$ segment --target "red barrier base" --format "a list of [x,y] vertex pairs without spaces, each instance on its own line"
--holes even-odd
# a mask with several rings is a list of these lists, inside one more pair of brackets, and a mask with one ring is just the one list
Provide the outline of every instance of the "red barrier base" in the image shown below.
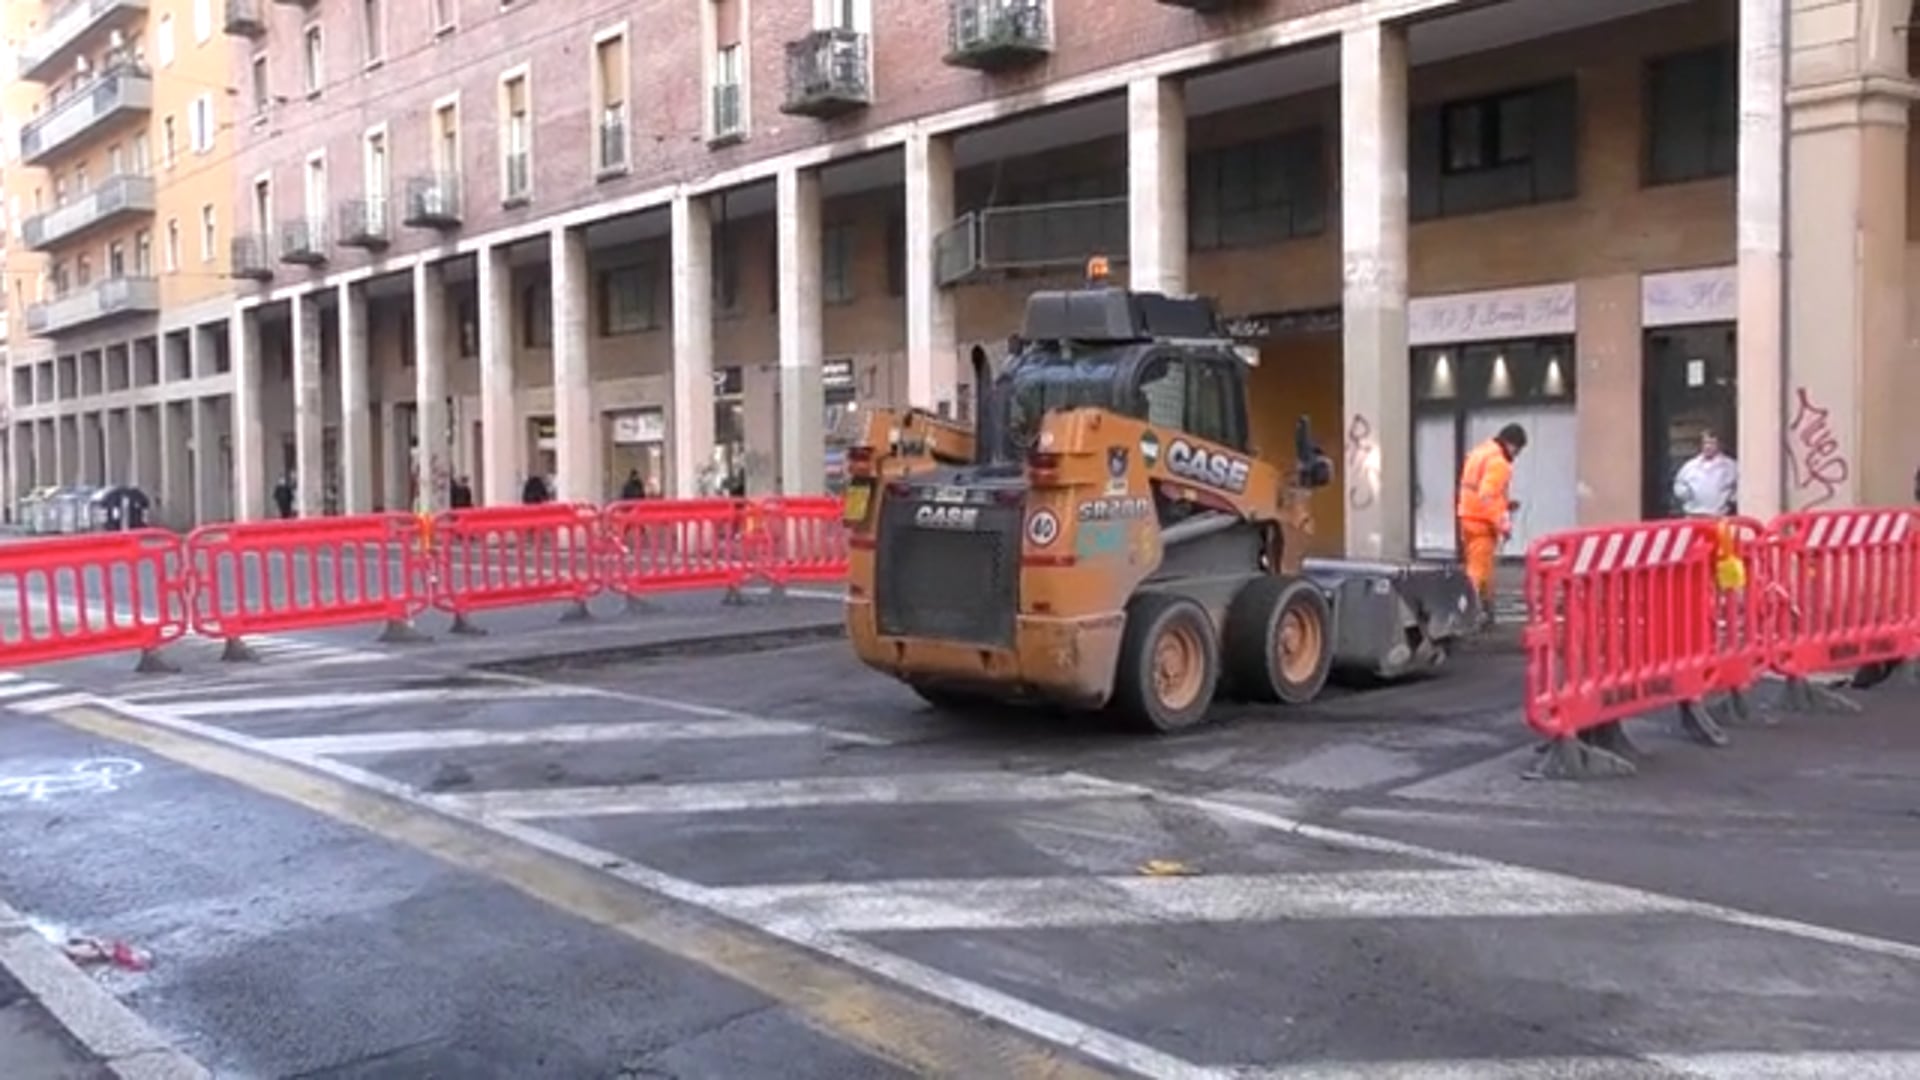
[[1627,736],[1620,722],[1616,721],[1588,729],[1571,738],[1555,739],[1537,748],[1540,760],[1522,776],[1530,780],[1583,780],[1632,777],[1638,773],[1637,762],[1646,756]]

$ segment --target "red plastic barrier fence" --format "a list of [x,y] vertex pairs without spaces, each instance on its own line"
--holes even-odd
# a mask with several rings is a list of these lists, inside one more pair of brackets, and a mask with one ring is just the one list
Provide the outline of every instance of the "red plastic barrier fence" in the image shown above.
[[1527,555],[1528,625],[1525,637],[1527,664],[1525,712],[1528,725],[1549,738],[1564,739],[1598,726],[1658,708],[1700,701],[1712,694],[1743,688],[1753,680],[1760,652],[1753,607],[1739,589],[1722,589],[1726,554],[1744,555],[1738,530],[1726,544],[1719,524],[1709,521],[1678,521],[1595,528],[1556,534],[1534,542]]
[[769,542],[763,576],[778,587],[797,582],[828,582],[843,580],[848,571],[848,534],[842,519],[842,499],[835,497],[772,498],[763,503]]
[[1911,510],[1882,508],[1800,512],[1777,517],[1768,529],[1773,563],[1766,577],[1768,660],[1773,670],[1794,679],[1920,656],[1920,524]]
[[405,623],[427,607],[429,585],[414,518],[400,514],[368,514],[355,516],[243,523],[203,527],[188,535],[186,546],[192,576],[191,605],[193,630],[200,635],[232,641],[245,636],[380,621]]
[[603,520],[606,549],[603,578],[608,589],[630,597],[685,589],[738,588],[750,574],[748,540],[744,532],[744,501],[717,499],[665,501],[655,500],[615,503],[606,509]]
[[0,663],[9,666],[48,663],[125,650],[153,651],[182,636],[187,628],[184,550],[179,537],[159,530],[76,536],[0,546]]
[[599,510],[589,505],[543,504],[451,511],[432,521],[430,537],[436,571],[432,605],[460,618],[477,611],[532,604],[558,602],[587,603],[603,586],[600,559],[603,549]]

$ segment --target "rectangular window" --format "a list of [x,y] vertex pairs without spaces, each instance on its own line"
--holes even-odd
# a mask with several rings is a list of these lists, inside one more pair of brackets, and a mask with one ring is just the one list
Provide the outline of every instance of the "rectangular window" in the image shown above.
[[317,23],[306,27],[303,33],[303,54],[304,86],[306,94],[311,95],[320,93],[324,86],[325,64],[324,49],[321,28]]
[[[116,240],[109,244],[107,250],[106,268],[108,281],[125,277],[127,269],[126,248],[125,242]],[[85,269],[85,262],[83,257],[81,264]]]
[[173,167],[177,160],[177,126],[175,118],[167,115],[163,120],[162,138],[163,146],[163,163],[169,169]]
[[855,236],[853,225],[847,221],[826,225],[822,231],[823,262],[822,271],[822,299],[828,303],[847,303],[854,299],[853,271]]
[[255,232],[263,238],[271,234],[273,222],[273,213],[271,181],[264,177],[255,181],[253,193],[253,225]]
[[266,54],[260,52],[252,58],[250,71],[253,105],[256,116],[263,115],[268,111],[271,101],[268,79],[268,60]]
[[164,259],[164,266],[167,272],[172,273],[180,270],[182,258],[181,244],[182,240],[180,221],[176,218],[169,218],[166,224]]
[[383,60],[385,55],[384,27],[384,12],[381,0],[361,0],[362,18],[363,61],[369,65],[377,64]]
[[146,175],[151,169],[149,138],[146,132],[142,131],[134,135],[130,144],[130,170],[136,175]]
[[213,33],[213,0],[193,0],[192,14],[194,35],[197,42],[204,44],[210,39]]
[[745,129],[745,117],[742,86],[742,69],[741,44],[735,43],[721,47],[716,53],[713,94],[712,138],[720,138],[741,134]]
[[1677,183],[1731,175],[1736,169],[1739,119],[1737,54],[1731,45],[1721,45],[1650,61],[1645,74],[1645,178],[1649,185]]
[[176,44],[173,17],[171,13],[163,13],[157,22],[155,47],[156,61],[161,68],[171,67],[176,60]]
[[1577,87],[1573,79],[1415,108],[1409,128],[1409,189],[1411,215],[1417,220],[1486,212],[1571,198],[1577,193]]
[[600,118],[595,161],[596,168],[601,172],[622,171],[628,167],[627,152],[629,141],[627,92],[628,79],[625,36],[617,35],[598,41],[595,46],[595,92],[600,102]]
[[613,336],[655,329],[659,326],[656,300],[658,276],[650,263],[604,271],[600,279],[602,336]]
[[314,157],[307,160],[304,177],[305,216],[310,227],[325,220],[328,195],[327,175],[324,158]]
[[216,207],[211,204],[206,204],[201,208],[200,221],[200,237],[201,259],[204,264],[214,262],[217,248],[217,230]]
[[1190,246],[1197,251],[1265,244],[1318,234],[1325,229],[1329,182],[1327,178],[1325,134],[1318,128],[1192,154],[1189,159],[1188,177]]
[[432,0],[433,25],[436,33],[444,33],[455,28],[455,17],[456,0]]
[[215,129],[213,103],[211,94],[203,94],[192,101],[189,116],[190,140],[192,150],[197,154],[205,155],[213,150],[215,142]]
[[132,271],[135,276],[146,277],[152,274],[153,239],[150,230],[142,229],[135,233]]
[[437,107],[434,112],[432,153],[435,170],[442,175],[456,173],[460,167],[460,156],[458,142],[459,125],[456,103],[448,102]]
[[548,282],[536,281],[525,286],[521,293],[521,321],[523,346],[530,349],[548,349],[552,344],[551,286]]
[[387,138],[384,129],[367,133],[364,144],[363,191],[367,201],[368,227],[384,227],[385,202],[390,184]]
[[524,202],[531,197],[531,132],[530,99],[527,77],[523,74],[510,76],[503,80],[501,91],[503,124],[500,130],[503,174],[502,183],[503,201],[510,203]]

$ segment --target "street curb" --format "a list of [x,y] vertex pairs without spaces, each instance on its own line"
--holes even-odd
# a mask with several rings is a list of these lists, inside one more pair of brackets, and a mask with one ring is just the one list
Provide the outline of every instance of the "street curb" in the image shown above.
[[146,1022],[75,965],[62,952],[33,929],[18,911],[0,900],[0,964],[52,1018],[119,1080],[212,1080],[212,1072],[166,1042]]
[[837,618],[752,631],[741,631],[681,637],[649,642],[562,650],[481,661],[466,665],[470,670],[502,674],[527,674],[571,667],[590,667],[622,662],[641,662],[665,658],[740,655],[845,638],[845,620]]

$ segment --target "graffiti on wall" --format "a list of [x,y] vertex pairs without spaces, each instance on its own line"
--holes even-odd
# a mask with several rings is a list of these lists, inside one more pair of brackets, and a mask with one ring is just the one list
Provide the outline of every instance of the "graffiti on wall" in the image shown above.
[[1374,506],[1378,496],[1380,475],[1380,451],[1370,422],[1364,414],[1354,413],[1346,435],[1346,464],[1348,505],[1355,510],[1365,510]]
[[1850,478],[1851,465],[1833,428],[1830,410],[1816,403],[1807,388],[1803,386],[1795,390],[1795,411],[1788,428],[1787,448],[1796,502],[1799,509],[1816,509],[1830,504]]

